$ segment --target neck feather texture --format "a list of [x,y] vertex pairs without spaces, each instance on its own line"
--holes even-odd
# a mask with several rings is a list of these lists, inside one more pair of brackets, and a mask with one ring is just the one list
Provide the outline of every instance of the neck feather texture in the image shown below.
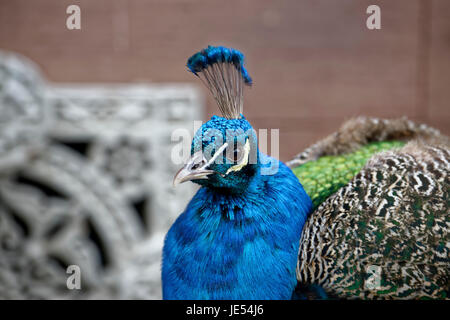
[[296,177],[285,165],[280,162],[279,170],[275,175],[257,176],[242,194],[229,194],[205,187],[200,189],[170,229],[166,238],[163,254],[162,278],[164,299],[290,299],[296,284],[296,271],[298,249],[301,231],[312,206],[311,201]]

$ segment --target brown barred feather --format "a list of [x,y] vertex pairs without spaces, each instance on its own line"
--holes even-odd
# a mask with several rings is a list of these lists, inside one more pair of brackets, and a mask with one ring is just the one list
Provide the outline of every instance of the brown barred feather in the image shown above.
[[405,141],[410,141],[414,139],[420,139],[433,144],[442,144],[450,146],[450,139],[440,134],[439,131],[424,124],[418,124],[405,118],[393,119],[383,119],[364,117],[358,117],[345,122],[339,130],[308,148],[294,157],[287,165],[292,168],[325,155],[338,155],[352,152],[358,149],[358,148],[371,142],[392,140]]
[[423,125],[417,125],[405,119],[384,121],[376,119],[359,118],[346,124],[335,134],[316,144],[301,154],[295,161],[304,162],[328,154],[338,154],[348,152],[367,142],[394,139],[411,140],[402,148],[375,154],[360,172],[345,186],[332,195],[313,212],[304,227],[300,245],[297,276],[300,285],[320,284],[327,293],[338,298],[389,299],[412,299],[427,298],[448,299],[450,291],[450,241],[448,232],[450,225],[449,205],[450,181],[449,177],[450,161],[449,139],[433,129]]

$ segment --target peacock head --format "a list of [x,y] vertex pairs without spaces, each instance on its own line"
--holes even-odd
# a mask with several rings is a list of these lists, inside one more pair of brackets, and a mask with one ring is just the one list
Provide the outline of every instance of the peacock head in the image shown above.
[[242,53],[231,48],[209,46],[188,59],[187,68],[202,81],[212,94],[223,116],[214,116],[196,132],[191,145],[191,156],[186,165],[178,171],[174,179],[174,185],[187,181],[191,181],[205,186],[235,190],[241,190],[247,186],[258,171],[259,165],[259,155],[256,134],[252,127],[243,115],[243,91],[245,85],[251,85],[252,81],[244,66],[244,57]]

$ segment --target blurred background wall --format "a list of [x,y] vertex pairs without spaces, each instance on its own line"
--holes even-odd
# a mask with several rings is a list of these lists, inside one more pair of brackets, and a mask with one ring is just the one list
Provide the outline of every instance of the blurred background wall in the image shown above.
[[[170,159],[172,148],[171,135],[177,128],[192,128],[193,120],[207,120],[218,111],[212,98],[185,66],[188,56],[209,44],[235,47],[246,54],[248,69],[255,83],[246,93],[244,113],[256,129],[280,129],[280,158],[285,161],[319,139],[333,132],[348,118],[361,115],[392,118],[404,116],[436,127],[446,134],[450,134],[450,49],[450,0],[399,0],[395,1],[335,0],[239,0],[0,0],[0,298],[132,298],[161,299],[160,264],[164,234],[195,192],[194,183],[172,188],[171,180],[178,167]],[[68,290],[66,269],[70,265],[78,265],[82,273],[82,290]],[[73,3],[81,7],[81,30],[68,30],[66,8]],[[366,9],[372,3],[381,7],[381,30],[368,30]]]
[[[0,0],[0,48],[21,53],[34,61],[41,67],[46,78],[55,82],[115,82],[124,83],[145,82],[168,83],[178,82],[200,84],[185,68],[186,59],[194,52],[210,44],[232,46],[246,53],[248,69],[254,80],[254,86],[246,92],[245,114],[256,128],[280,128],[280,158],[287,160],[316,140],[336,130],[344,120],[357,115],[368,115],[380,117],[397,117],[405,115],[414,120],[425,122],[436,127],[446,134],[450,134],[450,58],[450,2],[446,0],[400,0],[396,1],[354,0],[333,1],[293,0],[233,0],[223,1],[201,0]],[[65,9],[71,4],[78,4],[81,9],[81,30],[67,30]],[[365,25],[367,16],[366,9],[372,3],[381,7],[381,30],[368,30]],[[206,91],[202,89],[208,100],[204,120],[219,112]]]

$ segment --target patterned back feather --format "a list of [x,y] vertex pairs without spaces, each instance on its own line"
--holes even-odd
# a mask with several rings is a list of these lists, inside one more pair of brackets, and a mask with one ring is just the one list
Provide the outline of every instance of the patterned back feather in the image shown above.
[[[448,299],[450,278],[449,264],[450,242],[448,231],[450,225],[449,206],[450,183],[449,179],[450,163],[449,139],[433,129],[423,125],[418,125],[405,119],[389,120],[359,118],[348,122],[337,132],[308,149],[289,163],[297,172],[303,166],[319,161],[323,156],[344,155],[359,149],[367,143],[393,139],[405,142],[406,146],[373,154],[366,164],[343,186],[326,198],[310,216],[303,230],[300,247],[297,274],[300,287],[307,287],[313,284],[322,286],[329,295],[341,298],[380,298],[384,299],[429,298]],[[369,270],[378,270],[376,276]]]

